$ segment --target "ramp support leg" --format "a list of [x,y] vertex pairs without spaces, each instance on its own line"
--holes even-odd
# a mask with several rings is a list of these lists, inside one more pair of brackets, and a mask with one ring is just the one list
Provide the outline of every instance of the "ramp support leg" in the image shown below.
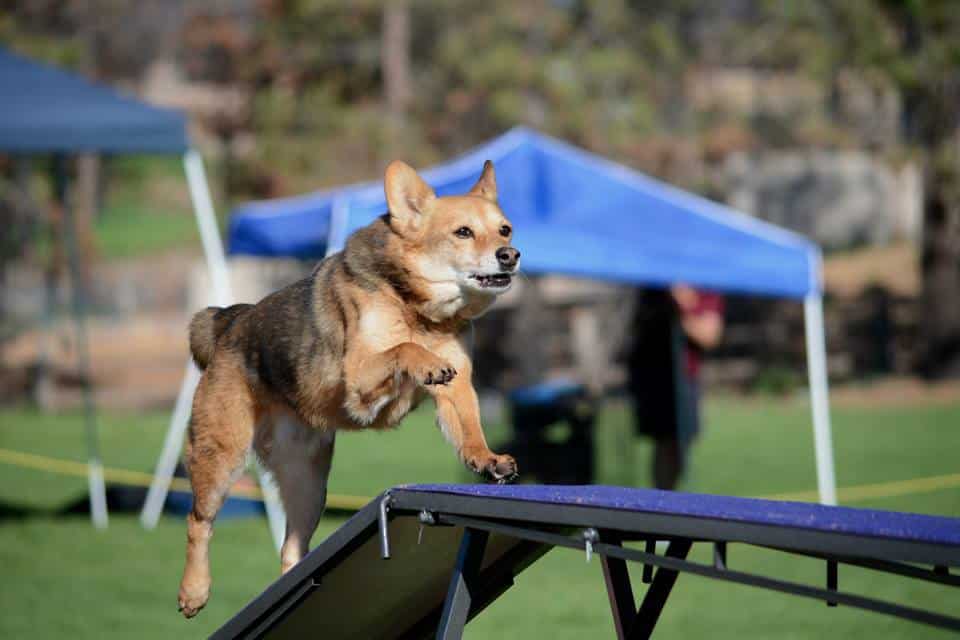
[[[827,588],[829,591],[836,592],[838,588],[838,565],[837,561],[828,559],[827,562]],[[827,600],[827,606],[833,607],[837,607],[837,601]]]
[[[652,634],[655,626],[670,594],[678,576],[678,572],[661,567],[657,570],[637,613],[628,637],[632,640],[649,638]],[[675,539],[670,542],[665,554],[666,557],[684,560],[692,547],[692,541],[684,539]]]
[[479,573],[489,534],[485,531],[469,528],[464,531],[456,563],[448,590],[436,636],[438,640],[455,640],[461,638],[472,605],[477,593]]
[[[621,558],[615,558],[605,555],[601,555],[603,575],[614,621],[615,629],[618,640],[626,639],[636,616],[636,605],[626,561]],[[601,541],[612,545],[621,546],[622,542],[618,535],[608,532],[602,532]]]

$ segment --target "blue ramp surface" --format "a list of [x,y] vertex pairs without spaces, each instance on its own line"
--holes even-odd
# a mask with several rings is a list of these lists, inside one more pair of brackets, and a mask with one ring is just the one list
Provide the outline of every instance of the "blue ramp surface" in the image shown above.
[[927,542],[960,547],[960,519],[909,513],[794,502],[606,486],[511,485],[507,486],[485,485],[437,484],[433,485],[412,485],[404,488],[411,491],[468,496],[535,503],[596,508],[627,512],[679,516],[853,535],[908,542]]

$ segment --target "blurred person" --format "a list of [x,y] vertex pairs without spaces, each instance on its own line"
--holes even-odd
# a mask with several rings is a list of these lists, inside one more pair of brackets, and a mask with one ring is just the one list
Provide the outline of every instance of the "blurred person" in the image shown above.
[[685,471],[691,445],[700,429],[700,371],[703,354],[719,344],[723,331],[723,298],[717,294],[678,284],[668,290],[649,288],[639,290],[632,326],[634,339],[628,358],[628,391],[632,397],[636,431],[654,439],[653,484],[658,489],[674,489]]

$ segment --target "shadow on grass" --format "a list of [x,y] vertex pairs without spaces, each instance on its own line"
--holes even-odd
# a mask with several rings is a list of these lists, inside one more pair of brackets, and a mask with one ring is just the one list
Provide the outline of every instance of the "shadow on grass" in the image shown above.
[[[0,522],[11,520],[23,520],[32,518],[71,517],[90,514],[89,495],[82,495],[58,507],[50,508],[0,501]],[[142,509],[147,493],[146,488],[121,485],[107,485],[106,494],[108,511],[112,514],[138,514]],[[353,515],[356,511],[352,509],[335,508],[329,507],[324,512],[324,517],[340,517],[345,518]],[[165,515],[184,516],[183,511],[166,508]],[[248,514],[237,517],[262,516],[262,512]]]
[[[82,495],[57,507],[50,508],[0,501],[0,521],[11,520],[21,520],[31,518],[69,517],[90,514],[89,496]],[[146,489],[121,485],[111,485],[106,488],[107,507],[110,513],[135,513],[141,510],[146,494]]]

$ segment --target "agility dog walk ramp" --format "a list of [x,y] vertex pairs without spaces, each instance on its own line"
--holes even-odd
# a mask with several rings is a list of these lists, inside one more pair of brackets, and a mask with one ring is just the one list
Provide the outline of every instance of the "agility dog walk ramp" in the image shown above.
[[[392,488],[370,503],[216,632],[212,638],[460,638],[465,624],[511,587],[516,576],[553,547],[576,548],[599,559],[618,638],[649,638],[679,574],[683,572],[874,611],[960,632],[960,618],[843,592],[837,588],[837,564],[848,564],[886,573],[958,588],[960,577],[949,570],[960,565],[960,519],[813,504],[599,486],[481,485],[409,485]],[[825,585],[814,586],[738,571],[726,563],[727,543],[745,544],[825,560]],[[649,584],[638,608],[625,562],[643,564],[643,582]],[[685,558],[694,543],[713,545],[713,564],[691,562]],[[655,541],[668,541],[666,553],[657,554]]]

